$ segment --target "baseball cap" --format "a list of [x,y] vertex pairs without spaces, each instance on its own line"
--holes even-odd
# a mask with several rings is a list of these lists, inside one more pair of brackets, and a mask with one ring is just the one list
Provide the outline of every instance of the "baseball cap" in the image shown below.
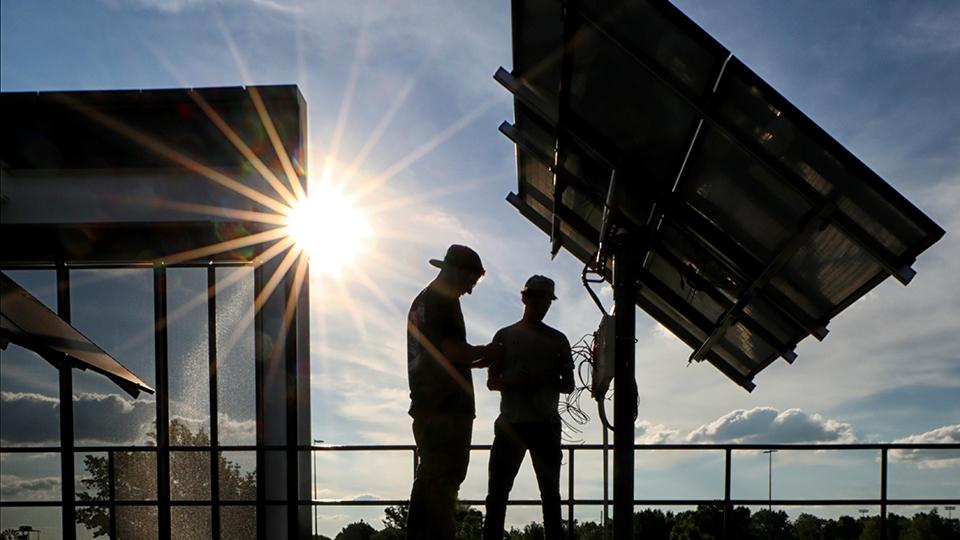
[[531,292],[542,293],[550,297],[551,299],[556,300],[557,298],[554,293],[555,289],[554,281],[542,275],[534,275],[527,280],[521,292],[524,294]]

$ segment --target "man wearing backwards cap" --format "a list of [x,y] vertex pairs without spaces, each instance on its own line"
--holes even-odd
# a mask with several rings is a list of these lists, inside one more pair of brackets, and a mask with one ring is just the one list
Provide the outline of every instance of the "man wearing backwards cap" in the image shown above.
[[522,289],[523,315],[520,321],[497,332],[492,341],[504,345],[502,357],[495,359],[489,368],[488,388],[501,393],[500,414],[494,425],[494,440],[490,454],[488,488],[484,526],[484,540],[502,540],[507,500],[525,453],[529,450],[540,491],[546,540],[561,539],[561,508],[559,488],[561,459],[561,422],[558,410],[559,394],[574,391],[573,366],[570,344],[563,333],[542,322],[555,297],[554,282],[545,276],[533,275]]
[[411,402],[409,413],[413,419],[413,432],[417,447],[419,460],[411,493],[407,524],[407,539],[453,540],[455,531],[455,504],[460,485],[466,476],[475,408],[471,369],[486,367],[501,349],[498,345],[473,346],[467,343],[459,296],[470,293],[485,272],[477,253],[464,245],[451,245],[442,261],[434,259],[429,262],[440,269],[439,275],[413,300],[408,316],[407,348],[408,356],[408,374]]

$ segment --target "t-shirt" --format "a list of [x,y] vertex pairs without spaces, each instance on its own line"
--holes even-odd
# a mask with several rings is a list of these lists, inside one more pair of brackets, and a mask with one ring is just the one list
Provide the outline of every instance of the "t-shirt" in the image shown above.
[[408,358],[408,374],[411,402],[409,414],[416,417],[442,413],[475,417],[475,408],[472,378],[469,364],[454,365],[440,351],[440,345],[446,338],[465,342],[466,337],[464,321],[458,297],[445,294],[433,286],[428,286],[414,299],[408,314],[407,348]]
[[546,421],[559,421],[559,388],[561,376],[573,378],[573,364],[569,342],[563,333],[544,324],[535,326],[519,322],[498,331],[492,340],[504,345],[502,376],[508,382],[523,382],[522,386],[514,386],[501,390],[500,417],[511,422]]

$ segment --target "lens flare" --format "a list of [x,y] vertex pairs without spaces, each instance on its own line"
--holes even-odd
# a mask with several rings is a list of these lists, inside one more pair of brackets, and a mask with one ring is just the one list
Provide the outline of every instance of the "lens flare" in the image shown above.
[[309,197],[300,200],[293,207],[288,217],[288,226],[290,235],[309,256],[311,269],[332,276],[338,276],[356,257],[367,249],[372,241],[373,231],[366,217],[342,191],[324,183],[311,188]]

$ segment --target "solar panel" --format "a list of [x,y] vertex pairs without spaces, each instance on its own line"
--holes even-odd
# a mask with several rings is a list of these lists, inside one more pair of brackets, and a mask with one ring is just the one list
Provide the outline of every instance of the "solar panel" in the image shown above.
[[64,357],[72,362],[74,367],[91,370],[103,374],[135,398],[143,391],[153,394],[153,389],[52,311],[6,275],[0,271],[0,339],[9,341],[37,353],[52,362]]
[[943,230],[670,3],[627,0],[585,3],[537,0],[513,2],[513,71],[501,68],[494,77],[515,96],[515,122],[501,124],[501,131],[517,144],[518,190],[507,198],[523,215],[551,237],[554,253],[562,247],[610,279],[601,251],[609,229],[631,230],[643,238],[637,304],[693,349],[691,360],[706,360],[748,391],[754,389],[753,377],[778,357],[793,362],[797,343],[809,335],[823,340],[830,320],[890,275],[905,284],[913,278],[912,262],[944,234]]

